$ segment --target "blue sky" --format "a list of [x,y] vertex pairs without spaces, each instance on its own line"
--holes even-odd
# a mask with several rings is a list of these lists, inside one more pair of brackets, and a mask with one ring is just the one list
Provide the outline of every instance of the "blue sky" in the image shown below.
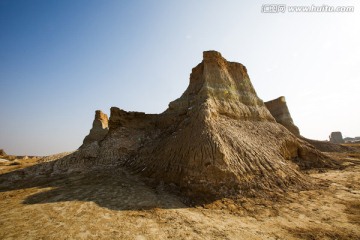
[[[203,50],[218,50],[227,60],[241,62],[246,66],[253,84],[260,98],[266,101],[285,95],[294,120],[305,137],[326,140],[331,131],[342,131],[344,136],[360,136],[360,113],[358,105],[360,101],[360,4],[355,1],[326,1],[327,6],[355,6],[355,13],[261,13],[262,4],[283,3],[278,1],[161,1],[61,0],[0,0],[0,107],[1,111],[0,126],[0,147],[10,154],[42,155],[74,150],[81,145],[83,139],[90,130],[95,110],[100,109],[107,113],[112,105],[131,111],[143,111],[149,113],[159,113],[165,110],[169,102],[179,97],[187,87],[191,69],[201,61]],[[287,1],[286,5],[322,5],[325,1]]]

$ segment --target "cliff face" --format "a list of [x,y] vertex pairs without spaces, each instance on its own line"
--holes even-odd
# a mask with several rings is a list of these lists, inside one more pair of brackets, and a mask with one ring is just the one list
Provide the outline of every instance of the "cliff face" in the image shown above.
[[[180,98],[170,103],[168,108],[163,114],[149,114],[134,112],[127,112],[118,108],[112,107],[109,123],[109,131],[105,137],[94,137],[95,141],[86,141],[81,149],[56,163],[53,169],[60,172],[70,168],[83,169],[87,167],[119,165],[125,167],[131,171],[153,179],[159,182],[172,183],[180,187],[183,193],[190,196],[226,196],[240,194],[252,194],[261,190],[282,190],[288,187],[303,188],[310,184],[304,175],[297,170],[300,168],[327,167],[333,164],[329,159],[306,142],[298,138],[275,120],[263,102],[257,95],[251,83],[245,67],[241,63],[228,62],[218,52],[208,51],[203,53],[203,61],[191,71],[189,86]],[[101,124],[97,119],[97,130]]]
[[285,100],[285,97],[282,96],[278,98],[264,103],[272,115],[276,120],[279,123],[285,127],[291,132],[297,136],[300,136],[300,132],[298,127],[295,125],[291,116]]

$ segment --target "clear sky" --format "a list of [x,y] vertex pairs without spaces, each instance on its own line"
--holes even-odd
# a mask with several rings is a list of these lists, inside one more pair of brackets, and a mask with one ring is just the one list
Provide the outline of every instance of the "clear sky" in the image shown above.
[[[91,127],[95,110],[100,109],[109,114],[110,106],[116,106],[129,111],[141,111],[149,113],[159,113],[165,110],[169,102],[179,97],[188,85],[190,70],[201,61],[203,50],[218,50],[227,60],[240,62],[246,66],[253,84],[260,98],[267,102],[284,94],[295,123],[300,129],[303,136],[315,139],[326,139],[331,131],[341,131],[344,136],[360,136],[360,1],[239,1],[217,0],[178,1],[160,0],[152,1],[142,0],[123,1],[117,0],[0,0],[0,145],[8,154],[27,155],[43,155],[78,149]],[[261,13],[261,5],[284,2],[288,5],[308,5],[355,6],[355,11],[350,13]]]

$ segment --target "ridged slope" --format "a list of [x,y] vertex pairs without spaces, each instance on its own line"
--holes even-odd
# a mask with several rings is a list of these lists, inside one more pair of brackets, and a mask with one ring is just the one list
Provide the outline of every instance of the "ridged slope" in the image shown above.
[[307,186],[307,181],[297,169],[293,162],[298,163],[302,168],[313,167],[323,167],[330,164],[324,156],[310,145],[294,136],[285,128],[277,123],[265,106],[262,100],[258,98],[249,78],[245,67],[239,63],[227,62],[217,51],[204,52],[204,59],[191,73],[189,86],[182,96],[169,104],[169,108],[159,117],[159,122],[170,122],[169,126],[162,126],[162,131],[157,138],[153,139],[140,148],[136,154],[124,164],[130,168],[145,175],[165,182],[177,184],[190,195],[223,195],[235,194],[263,189],[283,189],[290,185],[300,187]]

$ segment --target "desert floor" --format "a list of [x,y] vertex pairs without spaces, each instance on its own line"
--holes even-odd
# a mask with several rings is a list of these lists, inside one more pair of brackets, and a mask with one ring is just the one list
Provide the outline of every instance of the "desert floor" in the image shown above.
[[[151,188],[138,177],[130,175],[120,169],[57,177],[33,179],[26,182],[16,182],[9,184],[0,184],[0,235],[0,239],[360,239],[360,155],[342,154],[334,154],[345,167],[343,170],[335,170],[308,173],[320,184],[316,189],[297,192],[289,192],[279,197],[270,199],[256,198],[240,198],[235,202],[229,199],[221,199],[211,203],[193,207],[186,206],[180,198],[163,190],[162,186]],[[28,159],[19,165],[0,164],[0,175],[37,163]]]

